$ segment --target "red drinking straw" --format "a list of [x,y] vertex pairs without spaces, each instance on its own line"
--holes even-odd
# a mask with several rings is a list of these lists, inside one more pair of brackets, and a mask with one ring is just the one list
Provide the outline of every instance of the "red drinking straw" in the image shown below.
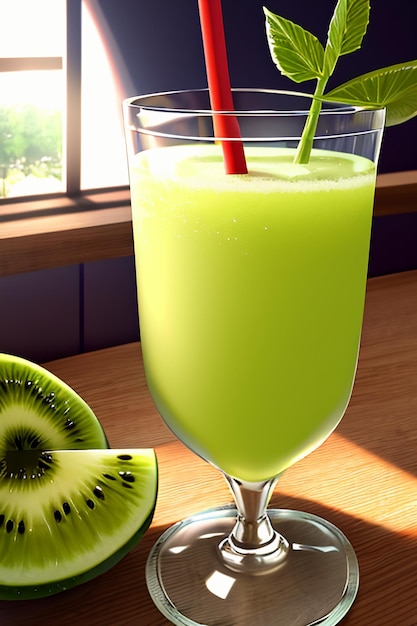
[[[211,106],[214,111],[234,111],[228,66],[221,0],[199,0],[199,8],[204,50]],[[247,167],[242,141],[222,141],[222,147],[226,174],[247,174]],[[241,135],[237,118],[231,115],[214,115],[215,136],[221,138],[232,138],[239,139]]]

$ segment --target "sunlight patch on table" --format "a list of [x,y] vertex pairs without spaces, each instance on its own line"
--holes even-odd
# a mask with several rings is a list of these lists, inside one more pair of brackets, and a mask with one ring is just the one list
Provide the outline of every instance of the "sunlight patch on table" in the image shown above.
[[279,503],[279,493],[320,502],[325,506],[343,511],[348,515],[362,519],[367,522],[381,526],[391,531],[409,536],[417,537],[417,528],[415,522],[417,507],[417,477],[385,459],[345,438],[337,433],[333,433],[329,441],[324,444],[308,457],[286,472],[276,488]]

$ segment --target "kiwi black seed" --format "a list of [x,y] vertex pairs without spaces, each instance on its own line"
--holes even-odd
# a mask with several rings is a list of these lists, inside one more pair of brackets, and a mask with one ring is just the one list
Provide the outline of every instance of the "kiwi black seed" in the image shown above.
[[[123,557],[137,542],[150,524],[155,506],[157,490],[157,468],[154,450],[138,450],[126,455],[116,450],[96,449],[92,450],[57,450],[38,453],[43,459],[47,468],[44,475],[33,481],[11,471],[0,479],[0,599],[21,599],[49,595],[81,583],[105,571]],[[25,468],[35,463],[37,451],[13,451],[23,457]],[[125,492],[126,476],[135,477],[129,483],[130,490]],[[36,497],[25,498],[25,492],[36,490]],[[22,583],[22,570],[26,574]]]
[[26,360],[0,353],[0,469],[4,451],[107,448],[108,443],[102,427],[91,409],[80,396],[65,383],[43,368]]
[[135,545],[150,524],[155,506],[157,489],[157,467],[154,450],[110,450],[104,431],[90,407],[65,383],[43,368],[23,359],[0,353],[0,600],[34,598],[57,593],[91,579],[113,566]]

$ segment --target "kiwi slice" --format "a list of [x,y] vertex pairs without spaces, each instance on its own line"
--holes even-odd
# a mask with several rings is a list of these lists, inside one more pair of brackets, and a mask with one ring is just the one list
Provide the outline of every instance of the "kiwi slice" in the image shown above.
[[102,573],[117,563],[138,541],[151,523],[157,497],[157,464],[153,449],[116,450],[112,449],[92,450],[8,451],[0,464],[0,599],[27,599],[54,594],[87,581]]
[[46,369],[22,358],[0,353],[0,600],[36,598],[60,592],[91,579],[113,566],[136,544],[151,522],[157,496],[157,466],[154,450],[110,450],[104,430],[90,407],[73,389]]
[[0,354],[0,459],[3,455],[3,451],[22,450],[78,449],[107,448],[108,444],[104,431],[92,410],[78,394],[64,382],[47,370],[25,359],[7,354]]

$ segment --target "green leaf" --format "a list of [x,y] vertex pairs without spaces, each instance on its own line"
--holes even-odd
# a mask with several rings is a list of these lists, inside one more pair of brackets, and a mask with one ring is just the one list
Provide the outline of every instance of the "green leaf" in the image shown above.
[[268,43],[272,58],[282,74],[296,82],[301,82],[322,77],[323,73],[324,48],[315,36],[296,24],[271,12],[264,7],[264,11],[266,18],[266,28]]
[[373,109],[386,107],[386,126],[392,126],[402,123],[417,115],[417,59],[408,63],[398,64],[367,73],[351,80],[325,94],[322,99],[327,101],[340,102]]
[[328,77],[333,73],[338,58],[342,55],[348,54],[360,48],[364,36],[366,32],[369,21],[370,4],[368,0],[339,0],[336,6],[329,28],[324,60],[324,71]]

